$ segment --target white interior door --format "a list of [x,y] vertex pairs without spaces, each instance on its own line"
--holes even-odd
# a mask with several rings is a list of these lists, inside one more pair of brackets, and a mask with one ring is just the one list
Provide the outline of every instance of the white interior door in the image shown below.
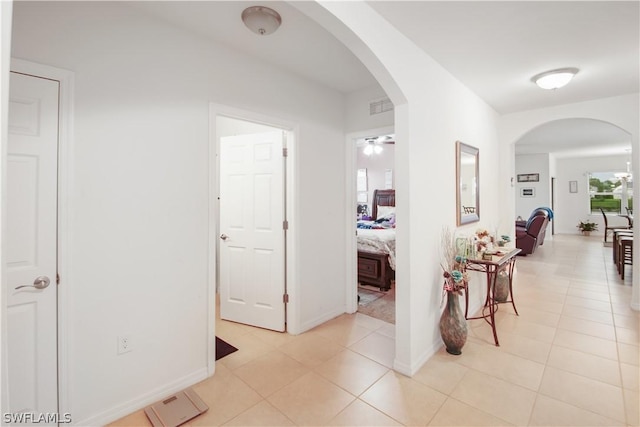
[[284,216],[284,180],[283,131],[220,138],[220,148],[220,315],[224,319],[278,331],[285,331],[285,307],[283,296],[285,291]]
[[9,412],[13,414],[24,413],[36,414],[33,419],[23,418],[26,424],[56,425],[55,419],[41,419],[39,414],[58,414],[57,385],[57,186],[58,118],[58,100],[59,82],[11,72],[10,80],[9,131],[7,168],[6,231],[6,269],[7,273],[6,294],[8,366]]

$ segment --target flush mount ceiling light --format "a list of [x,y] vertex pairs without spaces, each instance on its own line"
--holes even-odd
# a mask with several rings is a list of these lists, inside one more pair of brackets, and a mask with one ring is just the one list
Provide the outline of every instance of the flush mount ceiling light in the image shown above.
[[247,27],[252,31],[260,35],[268,35],[276,31],[282,22],[281,17],[275,10],[262,6],[253,6],[245,9],[241,15],[242,20]]
[[554,90],[562,87],[569,83],[573,77],[580,71],[576,68],[563,68],[545,72],[537,75],[532,78],[532,81],[536,83],[540,87],[544,89]]

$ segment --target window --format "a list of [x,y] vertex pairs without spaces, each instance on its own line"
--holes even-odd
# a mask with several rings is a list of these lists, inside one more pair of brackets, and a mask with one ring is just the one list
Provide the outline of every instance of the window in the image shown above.
[[615,171],[611,172],[589,172],[590,213],[600,213],[600,208],[607,213],[626,214],[626,208],[632,209],[633,182],[628,173],[621,171]]

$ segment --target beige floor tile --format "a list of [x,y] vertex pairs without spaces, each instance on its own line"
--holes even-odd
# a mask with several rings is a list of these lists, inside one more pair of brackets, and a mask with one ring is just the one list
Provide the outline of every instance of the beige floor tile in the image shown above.
[[625,421],[622,388],[614,386],[579,375],[547,366],[540,389],[540,393],[548,397],[554,398],[586,410],[592,411],[601,415],[619,421]]
[[624,389],[625,408],[627,423],[628,426],[636,426],[640,425],[640,393],[628,389]]
[[445,395],[412,379],[390,371],[365,392],[361,395],[360,399],[394,419],[405,425],[424,425],[429,422],[446,399]]
[[541,395],[537,397],[529,425],[532,426],[543,426],[545,427],[554,426],[619,426],[624,425],[624,423],[607,418],[593,412],[583,409],[577,407],[564,402]]
[[339,413],[355,400],[355,397],[330,382],[314,372],[310,372],[268,397],[267,401],[298,425],[325,425]]
[[[442,347],[441,350],[433,356],[413,375],[412,379],[428,386],[444,394],[449,395],[457,385],[459,381],[463,378],[468,368],[458,363],[457,364],[458,356],[449,355]],[[463,348],[463,355],[467,350]]]
[[621,302],[619,303],[613,303],[611,304],[612,312],[616,314],[629,315],[638,315],[638,312],[634,311],[631,307],[629,302]]
[[431,426],[510,426],[513,424],[452,398],[448,398],[428,425]]
[[547,343],[552,343],[556,332],[556,328],[551,327],[531,322],[519,317],[511,317],[509,318],[505,318],[499,325],[500,330],[497,332],[505,331],[511,333],[516,334]]
[[390,370],[388,368],[370,359],[348,349],[345,349],[329,360],[316,367],[314,371],[357,397]]
[[500,418],[512,424],[521,425],[526,425],[528,421],[535,401],[536,393],[525,388],[477,371],[469,370],[450,396],[466,404]]
[[251,327],[243,324],[217,319],[216,322],[216,335],[225,340],[226,341],[233,340],[235,337],[248,334],[251,332]]
[[193,386],[193,390],[198,394],[209,407],[209,410],[189,423],[194,426],[205,426],[220,425],[232,419],[253,406],[262,400],[261,396],[236,376],[229,369],[219,368],[216,365],[216,373],[211,377]]
[[612,312],[612,305],[608,302],[601,301],[570,295],[568,295],[565,300],[565,304],[578,306],[591,309],[596,310],[607,312]]
[[567,295],[595,300],[597,301],[610,302],[609,296],[609,292],[596,292],[585,290],[578,286],[570,286]]
[[391,338],[395,339],[396,335],[396,328],[395,324],[385,323],[385,324],[380,327],[380,328],[375,331],[379,333],[390,338]]
[[346,408],[326,425],[331,426],[402,426],[400,423],[374,408],[358,399],[357,399]]
[[367,336],[349,347],[352,350],[379,363],[388,368],[393,368],[393,366],[395,355],[395,340],[379,333],[375,332]]
[[223,425],[227,426],[294,426],[295,424],[287,417],[266,401],[264,400],[242,413]]
[[307,333],[296,337],[297,339],[290,342],[279,347],[279,350],[305,365],[309,367],[314,367],[328,360],[344,349],[344,347],[337,344],[332,341],[317,334]]
[[619,358],[620,362],[629,364],[637,366],[640,365],[640,351],[638,346],[628,344],[619,342],[617,345]]
[[640,381],[640,369],[637,365],[633,365],[622,363],[620,363],[620,368],[622,379],[622,384],[624,388],[635,391],[640,391],[639,385]]
[[639,340],[639,334],[638,330],[628,329],[626,328],[616,327],[616,334],[618,342],[637,346],[640,345]]
[[458,359],[458,363],[467,367],[534,391],[538,389],[544,370],[544,365],[506,352],[499,347],[494,346],[480,345],[473,343],[468,343],[466,347],[466,353],[471,353],[472,357],[462,357]]
[[221,359],[217,362],[232,370],[237,368],[271,351],[274,347],[270,344],[258,339],[250,333],[230,337],[227,341],[239,350]]
[[547,364],[549,366],[567,371],[616,386],[622,386],[619,366],[617,361],[605,358],[559,346],[554,346],[551,350]]
[[585,320],[587,320],[602,323],[608,325],[613,325],[614,323],[612,314],[608,312],[599,311],[577,306],[565,304],[562,314],[564,316]]
[[640,319],[634,316],[630,316],[618,314],[613,314],[615,327],[621,327],[637,331],[640,330]]
[[313,329],[313,332],[336,343],[343,347],[347,347],[367,336],[372,333],[372,330],[354,321],[352,322],[346,322],[334,319]]
[[144,410],[139,410],[108,425],[107,427],[152,427],[152,424],[147,417],[144,412]]
[[618,360],[618,352],[614,341],[599,338],[566,330],[559,329],[556,334],[553,344],[592,354],[614,360]]
[[562,315],[558,324],[558,328],[567,330],[604,339],[615,341],[615,328],[611,325],[591,321]]
[[505,332],[499,329],[500,348],[504,351],[514,355],[522,357],[542,364],[546,363],[552,344],[536,340],[516,334]]
[[560,314],[556,313],[552,313],[545,311],[540,310],[533,305],[528,305],[520,306],[516,300],[516,305],[520,318],[530,322],[540,324],[546,326],[552,327],[556,327],[558,323],[560,318]]
[[294,340],[297,336],[284,332],[278,332],[261,328],[253,328],[250,332],[251,335],[273,347],[278,347]]
[[551,313],[560,314],[563,308],[563,301],[564,297],[555,299],[554,301],[537,301],[533,299],[528,299],[519,298],[516,303],[516,307],[524,307],[526,306],[538,309],[538,310],[547,312]]
[[356,313],[350,316],[354,316],[356,323],[369,329],[374,331],[386,325],[387,323],[379,319],[377,319],[361,313]]
[[310,369],[301,363],[277,350],[273,350],[245,364],[234,370],[234,374],[240,378],[255,390],[263,397],[267,397],[274,392],[309,372]]

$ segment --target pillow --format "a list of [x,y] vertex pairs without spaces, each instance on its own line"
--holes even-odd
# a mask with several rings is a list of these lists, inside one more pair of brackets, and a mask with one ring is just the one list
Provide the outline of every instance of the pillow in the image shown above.
[[391,214],[395,214],[395,206],[382,206],[378,205],[377,208],[377,219],[383,218],[388,216]]

